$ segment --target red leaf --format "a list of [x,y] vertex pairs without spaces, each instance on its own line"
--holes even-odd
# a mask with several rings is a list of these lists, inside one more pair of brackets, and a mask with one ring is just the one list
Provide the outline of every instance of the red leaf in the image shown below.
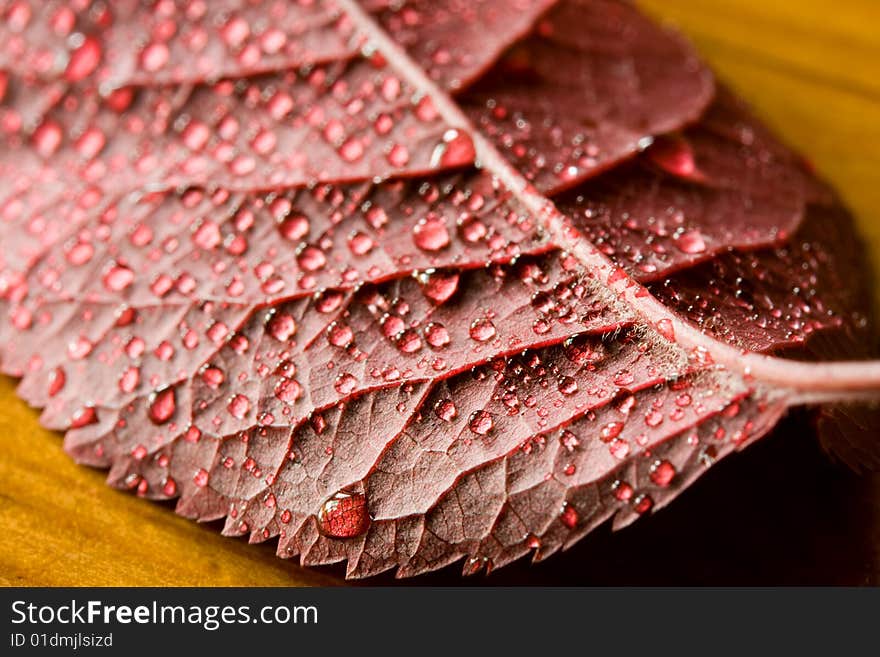
[[[870,354],[873,338],[859,245],[835,196],[726,91],[718,90],[687,44],[650,23],[628,4],[612,0],[494,2],[354,2],[290,4],[227,2],[158,14],[133,1],[86,13],[19,3],[3,16],[1,65],[0,254],[0,353],[4,372],[21,377],[20,395],[43,410],[42,423],[66,432],[65,447],[80,462],[110,468],[109,482],[154,499],[178,499],[177,512],[199,520],[226,519],[225,533],[279,541],[279,555],[316,565],[346,560],[349,576],[363,577],[391,569],[410,576],[465,558],[465,573],[496,567],[527,554],[543,559],[609,519],[619,528],[667,503],[717,460],[765,435],[793,404],[852,401],[880,388],[880,366],[874,362],[830,362]],[[876,460],[868,413],[828,406],[822,436],[829,450],[856,466]]]

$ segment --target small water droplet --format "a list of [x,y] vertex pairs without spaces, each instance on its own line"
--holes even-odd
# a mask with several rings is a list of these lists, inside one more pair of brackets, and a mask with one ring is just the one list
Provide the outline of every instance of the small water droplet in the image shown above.
[[71,54],[64,74],[66,79],[71,82],[77,82],[85,78],[95,71],[99,64],[102,56],[102,51],[100,42],[94,36],[87,36],[82,42]]
[[443,347],[449,344],[451,340],[450,336],[446,328],[438,322],[430,322],[425,328],[425,339],[431,347],[438,349]]
[[561,393],[565,395],[571,395],[575,394],[578,390],[578,383],[573,377],[569,376],[565,376],[559,381],[558,388]]
[[334,384],[334,387],[339,394],[346,395],[354,391],[357,385],[357,379],[349,373],[342,373],[337,378]]
[[436,417],[447,422],[452,421],[458,414],[455,404],[449,399],[438,400],[433,409]]
[[494,421],[491,414],[484,410],[477,410],[470,417],[468,426],[471,431],[477,435],[484,436],[488,434],[494,427]]
[[249,398],[241,394],[236,394],[229,402],[227,409],[232,416],[238,419],[243,419],[249,412],[251,404]]
[[699,231],[693,230],[685,232],[678,237],[675,243],[678,249],[684,253],[693,255],[705,252],[707,247],[704,239],[702,235]]
[[471,338],[479,342],[485,342],[496,336],[496,329],[492,321],[486,318],[474,320],[469,329],[469,334]]
[[267,329],[269,333],[274,339],[282,342],[286,342],[296,333],[297,327],[295,320],[290,314],[281,312],[273,314],[267,325]]
[[567,502],[564,506],[560,516],[561,521],[568,529],[572,529],[576,528],[579,522],[579,515],[575,507],[568,503]]
[[208,471],[203,468],[199,468],[196,472],[193,478],[193,481],[196,486],[200,488],[204,488],[208,483],[209,479],[209,475]]
[[148,418],[155,424],[162,424],[168,421],[174,414],[176,410],[176,398],[174,388],[166,388],[166,389],[153,393],[150,398],[150,405],[148,411]]
[[104,287],[111,292],[119,292],[130,286],[135,277],[133,271],[127,267],[122,265],[114,265],[106,272],[103,278]]
[[426,297],[438,305],[444,303],[454,295],[458,289],[460,277],[457,272],[434,271],[420,277],[423,292]]
[[650,471],[650,480],[659,486],[664,487],[669,486],[676,474],[675,467],[666,459],[655,461],[652,465]]
[[639,515],[649,512],[653,507],[654,503],[652,498],[646,494],[642,494],[633,499],[633,508]]
[[444,219],[434,215],[429,215],[418,222],[413,228],[412,232],[415,245],[422,250],[432,252],[441,250],[447,247],[450,243],[450,235]]

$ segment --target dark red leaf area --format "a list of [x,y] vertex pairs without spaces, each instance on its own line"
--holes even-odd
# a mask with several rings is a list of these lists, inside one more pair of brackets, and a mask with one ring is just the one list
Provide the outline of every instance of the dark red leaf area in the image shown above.
[[463,89],[477,79],[513,41],[529,33],[538,17],[555,4],[557,0],[416,0],[403,3],[391,2],[376,11],[377,19],[397,43],[406,49],[412,58],[424,68],[430,78],[451,90]]
[[500,151],[543,192],[552,193],[572,186],[648,147],[654,135],[674,131],[698,119],[712,99],[714,87],[711,73],[700,63],[691,47],[677,36],[665,31],[641,15],[630,3],[613,0],[571,0],[558,4],[539,24],[535,34],[517,44],[487,75],[460,97],[460,102],[477,127],[495,142]]
[[833,195],[809,173],[799,159],[764,130],[759,122],[728,92],[722,91],[701,121],[681,134],[660,136],[639,158],[578,186],[556,199],[557,206],[605,253],[641,281],[654,281],[679,269],[695,265],[729,249],[752,250],[784,243],[798,230],[809,202],[833,203]]
[[[464,559],[465,573],[488,570],[527,555],[541,561],[607,521],[619,528],[666,505],[717,461],[763,437],[795,401],[792,392],[719,365],[710,356],[730,344],[745,351],[828,359],[870,354],[872,324],[860,250],[847,213],[798,156],[781,144],[727,91],[719,91],[689,45],[645,19],[630,4],[612,0],[329,2],[110,3],[84,10],[18,0],[0,9],[0,138],[0,352],[3,372],[21,377],[20,395],[42,411],[43,424],[66,432],[65,448],[82,463],[108,468],[110,483],[151,499],[177,499],[177,512],[198,520],[225,520],[224,532],[258,542],[277,538],[279,555],[315,565],[346,561],[349,576],[414,575]],[[848,462],[869,463],[872,417],[829,408],[841,420],[822,433],[827,448]],[[656,322],[648,291],[704,333],[688,343],[670,317]]]
[[[838,349],[833,354],[827,345],[817,354],[825,358],[869,357],[876,350],[871,337],[871,297],[865,284],[863,251],[852,227],[852,219],[843,208],[810,205],[802,228],[783,247],[746,253],[730,252],[689,270],[675,274],[651,286],[653,293],[692,322],[721,339],[747,350],[765,352],[803,346],[815,334],[830,330],[836,331],[832,344],[858,344],[858,349]],[[803,358],[803,350],[797,350],[796,354]]]

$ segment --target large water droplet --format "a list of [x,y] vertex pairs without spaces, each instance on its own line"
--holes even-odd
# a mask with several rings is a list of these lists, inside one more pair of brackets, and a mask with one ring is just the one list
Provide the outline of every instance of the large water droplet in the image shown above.
[[318,517],[319,529],[323,535],[334,538],[350,538],[360,536],[366,532],[370,523],[365,496],[360,493],[351,493],[340,491],[335,494],[322,505]]

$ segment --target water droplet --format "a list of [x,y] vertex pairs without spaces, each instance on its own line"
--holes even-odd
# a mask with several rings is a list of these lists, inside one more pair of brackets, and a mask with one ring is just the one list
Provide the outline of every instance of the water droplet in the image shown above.
[[424,295],[429,299],[438,305],[444,303],[454,295],[458,288],[460,277],[457,272],[433,271],[431,273],[424,275],[420,278]]
[[338,376],[334,384],[334,387],[339,394],[347,395],[354,391],[357,385],[357,379],[352,375],[348,373],[343,373]]
[[187,148],[193,151],[199,151],[206,145],[210,138],[211,134],[211,129],[205,124],[196,120],[192,120],[184,129],[181,135],[182,141]]
[[702,235],[699,231],[693,230],[685,232],[678,237],[675,243],[678,249],[684,253],[693,255],[705,252],[707,247],[704,239]]
[[88,242],[77,242],[66,252],[66,258],[69,263],[76,266],[82,265],[90,261],[94,254],[94,248],[92,244]]
[[631,448],[628,442],[622,439],[618,438],[612,441],[609,446],[609,451],[612,456],[620,460],[624,459],[630,454]]
[[565,395],[571,395],[575,394],[578,390],[578,383],[573,377],[569,376],[565,376],[559,381],[558,388],[561,393]]
[[425,328],[425,336],[426,340],[431,347],[439,349],[449,344],[451,339],[447,330],[443,325],[437,322],[430,322]]
[[422,348],[422,342],[417,332],[413,329],[406,329],[396,338],[396,346],[404,353],[413,353]]
[[47,119],[35,130],[32,137],[34,145],[39,154],[44,157],[48,157],[55,153],[60,145],[63,138],[63,133],[61,128],[58,124],[51,120]]
[[666,135],[656,138],[647,151],[647,155],[653,163],[665,171],[673,175],[686,178],[694,177],[697,173],[697,169],[692,148],[687,140],[679,136]]
[[567,502],[564,506],[560,516],[561,521],[568,529],[572,529],[576,528],[579,522],[579,515],[575,507],[568,503]]
[[339,149],[339,153],[342,158],[348,162],[356,162],[364,155],[364,147],[362,142],[358,139],[354,138],[350,138],[341,145]]
[[119,380],[119,387],[122,392],[127,393],[133,392],[139,384],[140,380],[140,369],[135,366],[131,366],[123,373]]
[[669,486],[676,474],[675,467],[667,460],[658,460],[653,463],[650,470],[650,480],[659,486],[664,487]]
[[290,404],[294,402],[302,396],[302,388],[297,380],[290,378],[283,378],[276,386],[274,392],[276,398],[283,402]]
[[364,255],[368,253],[373,249],[375,244],[372,238],[368,235],[360,231],[357,231],[350,236],[348,242],[349,248],[354,255]]
[[653,409],[647,413],[645,417],[645,424],[650,427],[655,427],[662,423],[664,419],[662,413],[655,409]]
[[675,341],[675,336],[674,327],[672,321],[667,318],[662,318],[656,324],[656,328],[660,334],[670,341]]
[[74,413],[70,422],[70,428],[75,429],[82,428],[88,425],[97,423],[98,419],[97,412],[93,406],[85,406]]
[[205,250],[211,250],[221,243],[222,237],[218,226],[215,222],[208,220],[204,220],[193,234],[192,239],[196,245]]
[[633,499],[633,509],[639,514],[644,514],[648,512],[652,509],[654,504],[653,500],[649,495],[642,494]]
[[615,385],[620,386],[626,386],[632,384],[635,379],[633,374],[626,370],[622,370],[616,374],[613,380]]
[[484,410],[477,410],[470,417],[468,427],[474,433],[483,436],[487,435],[494,427],[494,421],[491,414]]
[[299,242],[303,237],[309,233],[310,227],[310,223],[307,217],[301,214],[295,213],[285,218],[279,225],[279,233],[286,239],[293,242]]
[[600,431],[600,439],[604,442],[609,442],[620,435],[624,427],[624,423],[616,421],[606,424]]
[[174,414],[176,410],[176,398],[174,388],[166,388],[166,389],[153,393],[150,398],[150,405],[148,411],[148,417],[155,425],[163,424],[169,420]]
[[114,265],[106,272],[103,278],[104,287],[111,292],[119,292],[130,286],[134,279],[134,272],[126,266],[120,265]]
[[207,386],[213,389],[217,389],[225,382],[225,374],[219,367],[209,366],[202,372],[202,379]]
[[353,341],[354,337],[352,329],[347,325],[339,321],[335,321],[327,328],[327,339],[330,344],[337,347],[343,347],[347,346]]
[[496,330],[494,325],[491,320],[485,318],[474,320],[469,329],[469,334],[471,338],[479,342],[485,342],[493,338],[496,334]]
[[417,247],[425,251],[433,252],[441,250],[447,247],[450,243],[450,235],[444,219],[434,215],[430,215],[421,219],[413,228],[413,240]]
[[94,72],[100,62],[102,55],[100,42],[94,37],[88,35],[83,41],[71,54],[64,74],[66,79],[71,82],[78,82]]
[[390,164],[395,167],[404,167],[409,161],[409,151],[405,146],[397,144],[392,147],[388,153],[387,158]]
[[448,399],[438,400],[433,409],[436,417],[447,422],[453,420],[458,414],[457,409],[453,402]]
[[616,479],[612,486],[615,498],[619,501],[625,502],[630,500],[632,498],[634,491],[631,485]]
[[319,530],[326,536],[336,538],[350,538],[359,536],[365,533],[369,526],[370,520],[364,495],[360,493],[349,493],[342,491],[335,494],[322,505],[318,517]]
[[286,313],[275,313],[270,319],[267,325],[267,329],[270,335],[276,340],[283,342],[288,341],[296,332],[297,326],[293,317]]
[[322,269],[326,264],[326,256],[320,248],[311,245],[307,245],[297,254],[297,263],[302,270],[308,272],[313,272]]
[[248,413],[250,409],[250,400],[245,396],[241,394],[236,394],[230,401],[227,407],[230,414],[237,419],[243,419]]
[[196,486],[200,488],[204,488],[208,483],[209,479],[209,475],[208,471],[203,468],[199,468],[193,477],[193,481]]
[[470,136],[451,128],[444,133],[442,142],[436,146],[431,156],[431,162],[432,166],[454,167],[472,164],[476,156],[474,144]]
[[165,66],[169,58],[169,51],[167,45],[161,42],[153,42],[145,47],[141,53],[140,60],[141,65],[147,72],[155,72]]
[[242,18],[237,16],[233,16],[226,22],[220,30],[220,34],[224,41],[232,48],[237,48],[241,46],[250,35],[250,27],[246,21]]
[[56,396],[64,387],[66,383],[66,374],[63,368],[59,366],[54,369],[49,378],[48,393],[50,397]]
[[177,486],[176,482],[173,478],[169,477],[164,481],[162,490],[164,495],[168,497],[174,497],[177,493]]

